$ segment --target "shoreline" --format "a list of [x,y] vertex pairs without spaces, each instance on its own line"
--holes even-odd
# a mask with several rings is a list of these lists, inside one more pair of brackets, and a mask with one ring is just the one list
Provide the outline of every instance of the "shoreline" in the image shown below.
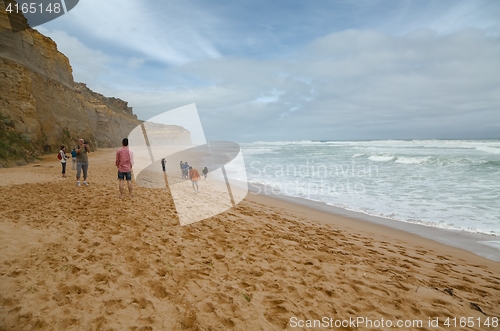
[[[258,193],[255,186],[264,187],[264,185],[252,183],[249,187],[249,195],[254,196],[260,196],[300,206],[314,210],[355,220],[383,227],[397,230],[431,240],[437,243],[466,251],[495,262],[500,262],[500,237],[496,236],[449,229],[444,229],[380,217],[329,205],[323,202],[315,201],[303,198],[277,194],[272,194]],[[267,190],[259,190],[264,193]],[[490,244],[494,241],[494,245]],[[272,193],[272,190],[267,191]]]
[[[343,217],[349,220],[360,222],[361,229],[367,225],[378,226],[382,229],[388,229],[396,230],[454,248],[471,253],[494,262],[500,262],[500,237],[451,229],[445,229],[386,218],[353,211],[321,202],[298,197],[276,194],[257,193],[256,187],[263,188],[264,184],[248,183],[248,195],[244,200],[250,199],[255,201],[254,197],[259,196],[268,199],[267,203],[274,204],[279,201],[331,215]],[[52,154],[42,156],[40,160],[30,164],[8,168],[0,168],[0,186],[18,185],[27,183],[48,182],[54,179],[54,174],[60,165],[59,161],[53,159]],[[34,176],[17,176],[13,177],[1,176],[4,171],[13,174],[20,174],[25,173],[25,169],[34,167],[41,172]],[[95,151],[93,155],[100,156],[115,152],[115,148],[106,148]],[[260,188],[261,193],[267,191]]]

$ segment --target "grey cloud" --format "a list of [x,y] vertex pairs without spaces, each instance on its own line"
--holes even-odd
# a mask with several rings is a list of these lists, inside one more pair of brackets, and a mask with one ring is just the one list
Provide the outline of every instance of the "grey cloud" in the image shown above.
[[468,29],[448,35],[440,35],[431,30],[419,30],[403,36],[392,36],[378,32],[352,30],[332,34],[314,41],[292,56],[276,60],[259,60],[244,58],[224,58],[194,61],[181,66],[166,69],[165,74],[171,77],[193,76],[201,83],[195,88],[177,88],[170,86],[168,90],[161,90],[161,82],[157,82],[159,91],[130,91],[120,96],[129,101],[141,118],[146,119],[164,111],[195,102],[200,113],[207,136],[211,139],[229,139],[234,141],[257,140],[318,139],[450,138],[500,136],[492,123],[500,123],[500,37],[486,36],[480,30]]

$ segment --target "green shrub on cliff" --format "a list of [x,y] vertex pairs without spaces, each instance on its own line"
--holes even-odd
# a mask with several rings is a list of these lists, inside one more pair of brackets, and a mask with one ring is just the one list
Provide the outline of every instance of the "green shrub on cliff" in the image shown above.
[[23,161],[28,162],[32,161],[36,154],[35,149],[31,142],[31,137],[26,134],[21,134],[15,131],[12,120],[0,114],[0,165],[6,166],[12,164],[16,164],[16,161]]

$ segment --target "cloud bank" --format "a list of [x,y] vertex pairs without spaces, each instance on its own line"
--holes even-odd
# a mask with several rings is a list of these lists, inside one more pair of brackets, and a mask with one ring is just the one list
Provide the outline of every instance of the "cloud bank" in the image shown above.
[[[477,2],[484,7],[472,8],[469,2],[460,2],[448,8],[444,2],[408,2],[396,10],[395,19],[382,21],[375,14],[369,23],[357,24],[356,28],[328,26],[334,32],[322,33],[318,26],[307,35],[299,34],[287,40],[287,31],[297,31],[278,20],[273,25],[260,18],[264,25],[239,31],[233,17],[221,17],[220,9],[199,8],[191,3],[181,6],[158,4],[157,14],[138,6],[138,1],[123,1],[124,10],[108,19],[104,29],[83,19],[91,12],[84,6],[65,15],[72,23],[59,21],[60,26],[44,27],[44,32],[56,40],[61,50],[68,55],[75,70],[75,77],[102,93],[119,97],[129,101],[140,118],[147,119],[164,111],[196,102],[208,138],[238,141],[273,140],[289,140],[455,138],[477,138],[500,137],[500,41],[498,25],[489,15],[499,11],[500,6],[484,1]],[[348,6],[352,12],[367,18],[366,8],[357,11]],[[106,9],[94,17],[99,22],[105,19]],[[272,39],[277,40],[278,52],[272,49]],[[351,22],[366,22],[353,16]],[[431,10],[438,11],[436,15],[426,15]],[[254,43],[256,52],[247,51]],[[235,39],[236,34],[251,37]],[[314,13],[319,8],[307,8]],[[114,5],[112,0],[105,7]],[[418,3],[426,4],[417,8]]]

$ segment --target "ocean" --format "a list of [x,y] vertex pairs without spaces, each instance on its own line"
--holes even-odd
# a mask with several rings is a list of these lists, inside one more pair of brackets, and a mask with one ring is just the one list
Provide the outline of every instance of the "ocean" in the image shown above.
[[452,230],[457,230],[500,237],[500,140],[379,140],[375,141],[308,141],[258,142],[241,144],[249,185],[259,192],[279,194],[311,200],[352,211],[399,221]]

